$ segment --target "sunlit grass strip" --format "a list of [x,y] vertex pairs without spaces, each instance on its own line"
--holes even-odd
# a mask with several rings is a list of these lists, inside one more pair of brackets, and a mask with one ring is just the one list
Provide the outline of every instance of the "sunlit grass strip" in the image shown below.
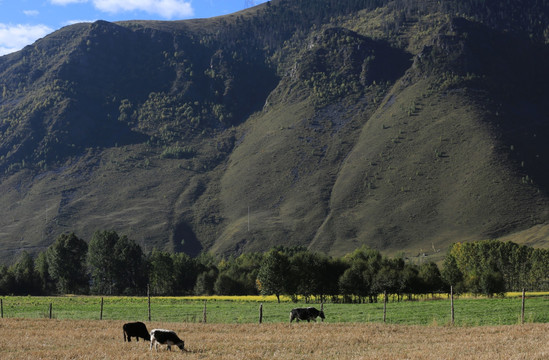
[[[169,297],[165,296],[153,297],[156,299],[173,299],[195,301],[221,301],[244,302],[255,302],[259,303],[264,302],[277,302],[277,299],[275,295],[264,296],[260,295],[248,295],[244,296],[230,295],[212,295],[210,296],[177,296]],[[291,302],[292,298],[288,296],[281,296],[280,299],[281,302]]]

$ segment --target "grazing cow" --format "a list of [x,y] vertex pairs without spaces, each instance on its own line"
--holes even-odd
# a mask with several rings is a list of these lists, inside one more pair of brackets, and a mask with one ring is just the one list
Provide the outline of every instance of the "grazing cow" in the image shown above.
[[309,322],[312,320],[316,322],[316,318],[319,317],[323,320],[325,319],[324,311],[320,311],[313,307],[310,307],[306,308],[296,308],[291,310],[290,315],[290,324],[295,318],[297,323],[301,320],[305,320]]
[[180,339],[174,331],[162,329],[153,329],[150,334],[151,342],[150,346],[150,350],[152,350],[154,344],[156,350],[158,351],[158,344],[167,345],[167,349],[171,351],[171,346],[174,345],[179,347],[182,351],[186,351],[184,348],[184,341]]
[[128,342],[131,342],[131,337],[135,337],[138,342],[140,337],[145,340],[150,341],[150,335],[147,328],[145,324],[141,322],[133,322],[131,323],[127,323],[123,325],[124,341],[126,341],[126,336]]

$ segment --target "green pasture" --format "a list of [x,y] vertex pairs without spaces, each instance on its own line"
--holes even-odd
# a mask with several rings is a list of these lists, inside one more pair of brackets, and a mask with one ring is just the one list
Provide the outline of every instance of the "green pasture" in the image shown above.
[[[211,323],[257,323],[259,319],[259,310],[262,305],[264,323],[288,322],[289,318],[289,311],[295,307],[315,306],[320,309],[320,304],[293,303],[288,301],[278,303],[267,298],[262,301],[261,297],[250,298],[244,297],[201,298],[183,297],[151,297],[151,320],[170,322],[202,322],[206,305],[206,322]],[[101,319],[101,297],[93,296],[28,297],[1,296],[3,317],[8,318],[49,318],[49,308],[52,303],[52,317],[58,319]],[[455,324],[459,326],[508,325],[520,323],[521,311],[521,297],[486,298],[459,297],[454,299]],[[388,302],[386,308],[386,323],[397,324],[444,325],[450,323],[450,299],[440,298],[435,300],[427,299],[414,301]],[[352,304],[326,303],[324,307],[327,322],[383,322],[383,301],[378,303]],[[132,321],[148,321],[148,299],[144,297],[103,297],[103,306],[102,319]],[[549,323],[549,296],[545,295],[527,297],[525,303],[525,323]]]

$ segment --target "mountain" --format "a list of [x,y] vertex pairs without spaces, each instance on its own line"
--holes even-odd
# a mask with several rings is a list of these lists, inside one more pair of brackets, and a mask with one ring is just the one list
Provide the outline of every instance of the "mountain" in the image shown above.
[[73,232],[88,241],[96,230],[112,229],[137,241],[148,251],[154,247],[196,255],[206,250],[224,256],[268,249],[276,245],[301,246],[339,256],[365,244],[388,254],[439,260],[453,242],[497,238],[548,248],[549,216],[549,67],[549,1],[524,1],[304,0],[274,0],[240,12],[216,18],[165,22],[155,21],[97,22],[66,26],[16,53],[0,57],[0,207],[0,262],[10,262],[22,249],[32,253],[44,250],[63,232]]

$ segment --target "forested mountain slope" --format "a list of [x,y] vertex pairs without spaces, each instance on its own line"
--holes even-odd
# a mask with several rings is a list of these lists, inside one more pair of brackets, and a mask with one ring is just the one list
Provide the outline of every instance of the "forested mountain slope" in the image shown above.
[[548,161],[549,29],[547,1],[388,1],[274,0],[235,14],[209,19],[166,22],[134,22],[79,24],[63,28],[16,53],[0,57],[0,201],[4,215],[0,220],[0,261],[9,262],[20,250],[39,251],[51,244],[60,233],[71,231],[88,240],[95,230],[112,229],[129,236],[149,250],[154,247],[196,254],[205,251],[228,255],[268,249],[275,245],[301,245],[338,256],[364,244],[390,254],[438,256],[453,242],[500,237],[547,248],[549,167]]

